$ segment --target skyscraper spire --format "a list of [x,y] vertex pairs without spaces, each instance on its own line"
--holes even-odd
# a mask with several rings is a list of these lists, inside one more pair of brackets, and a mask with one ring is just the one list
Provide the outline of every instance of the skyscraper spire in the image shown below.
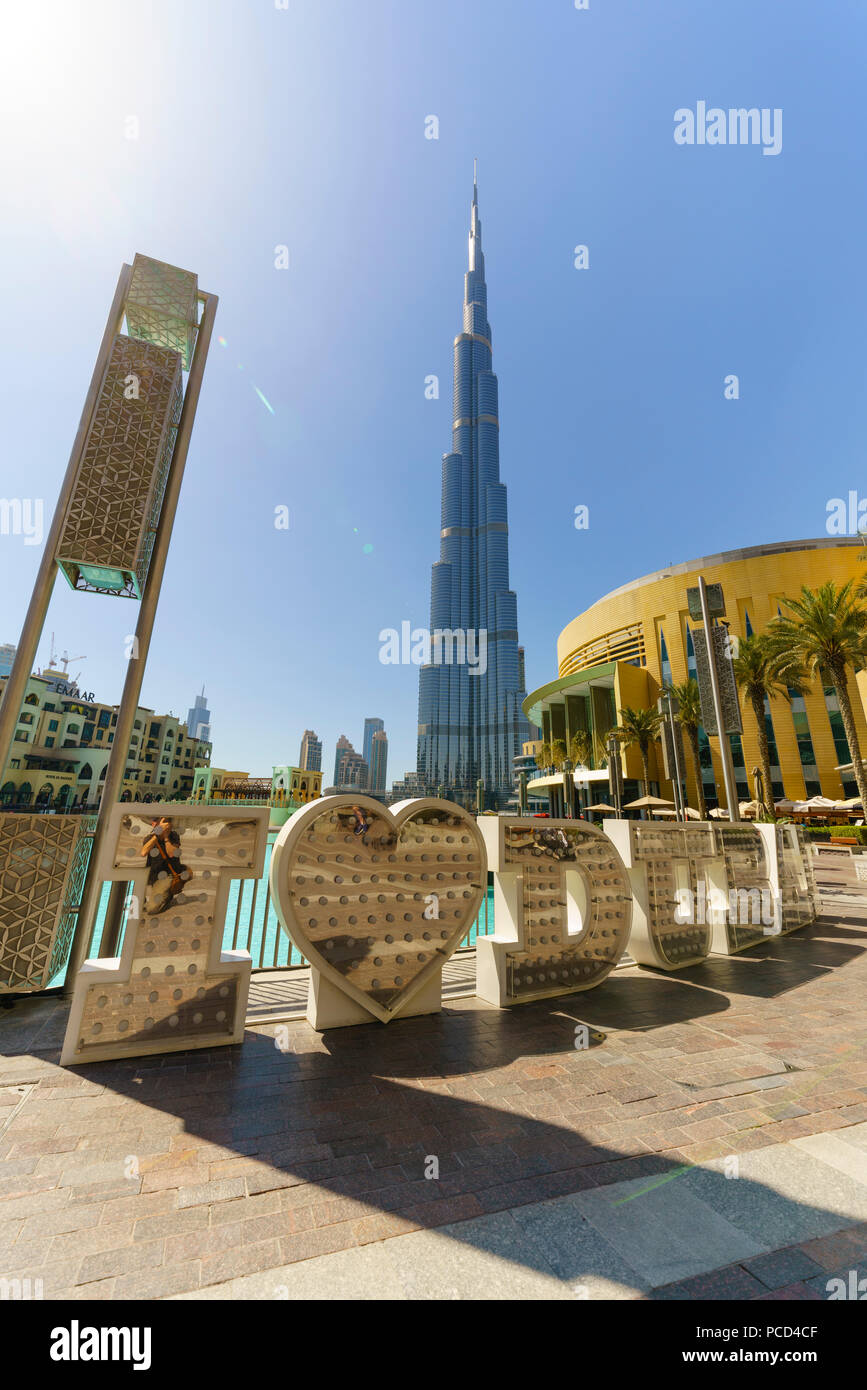
[[529,736],[529,726],[520,706],[524,695],[519,674],[516,595],[509,589],[507,495],[499,476],[498,384],[492,369],[491,329],[487,317],[487,291],[478,204],[477,164],[474,160],[474,181],[463,311],[463,330],[454,341],[454,404],[452,453],[443,456],[440,560],[432,568],[430,630],[464,637],[465,656],[433,643],[433,661],[420,670],[418,772],[422,784],[431,791],[441,785],[466,803],[474,798],[477,779],[482,778],[492,802],[501,807],[513,793],[513,759]]

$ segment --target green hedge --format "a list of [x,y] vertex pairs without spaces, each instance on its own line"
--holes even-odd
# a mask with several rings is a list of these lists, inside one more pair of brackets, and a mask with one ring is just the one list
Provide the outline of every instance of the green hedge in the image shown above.
[[867,845],[867,826],[834,826],[830,827],[805,827],[805,832],[808,837],[815,839],[828,841],[832,839],[843,838],[854,838],[860,845]]

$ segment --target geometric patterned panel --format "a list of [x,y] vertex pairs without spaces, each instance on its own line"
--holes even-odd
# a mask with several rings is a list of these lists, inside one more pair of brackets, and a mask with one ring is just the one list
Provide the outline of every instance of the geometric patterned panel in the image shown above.
[[[55,558],[72,587],[142,597],[182,406],[181,358],[176,351],[116,335],[89,429]],[[107,574],[82,572],[82,567],[92,567]]]
[[74,852],[58,928],[53,945],[47,973],[47,982],[55,981],[57,977],[66,966],[82,900],[87,871],[93,845],[93,840],[97,821],[97,817],[77,817],[80,829]]
[[80,817],[4,813],[0,815],[0,993],[28,992],[45,988],[53,973],[51,968],[56,940],[67,901],[66,892],[75,859],[75,848],[81,829]]
[[130,287],[126,302],[127,325],[131,336],[181,353],[185,369],[189,369],[196,332],[197,316],[197,275],[138,254],[134,258]]
[[100,863],[94,867],[98,878],[133,882],[133,894],[119,958],[87,959],[77,974],[61,1061],[63,1065],[234,1043],[242,1040],[252,959],[246,951],[222,951],[222,932],[231,880],[262,876],[267,838],[269,808],[200,807],[166,802],[157,807],[131,803],[113,808]]

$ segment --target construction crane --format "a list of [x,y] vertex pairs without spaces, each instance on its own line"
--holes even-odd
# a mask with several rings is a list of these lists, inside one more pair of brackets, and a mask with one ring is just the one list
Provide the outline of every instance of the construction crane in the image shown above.
[[77,663],[86,659],[86,655],[82,655],[74,658],[69,658],[68,654],[65,650],[60,660],[64,671],[64,675],[68,675],[68,667],[70,662]]
[[69,673],[68,670],[70,663],[74,664],[86,659],[86,655],[82,655],[74,658],[70,658],[67,651],[64,651],[63,655],[59,656],[55,646],[55,632],[51,633],[51,643],[49,661],[49,669],[55,670],[59,669],[56,664],[59,660],[60,664],[63,668],[64,676],[68,678]]

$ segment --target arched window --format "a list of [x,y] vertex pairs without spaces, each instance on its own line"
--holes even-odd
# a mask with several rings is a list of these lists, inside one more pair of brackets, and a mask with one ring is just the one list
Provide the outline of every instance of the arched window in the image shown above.
[[36,798],[36,806],[46,806],[50,804],[52,798],[53,792],[51,784],[47,783],[40,788]]
[[91,765],[88,763],[81,768],[78,774],[78,781],[92,781],[93,773]]
[[26,695],[24,702],[27,705],[38,705],[39,701],[38,697],[35,693],[30,693]]

